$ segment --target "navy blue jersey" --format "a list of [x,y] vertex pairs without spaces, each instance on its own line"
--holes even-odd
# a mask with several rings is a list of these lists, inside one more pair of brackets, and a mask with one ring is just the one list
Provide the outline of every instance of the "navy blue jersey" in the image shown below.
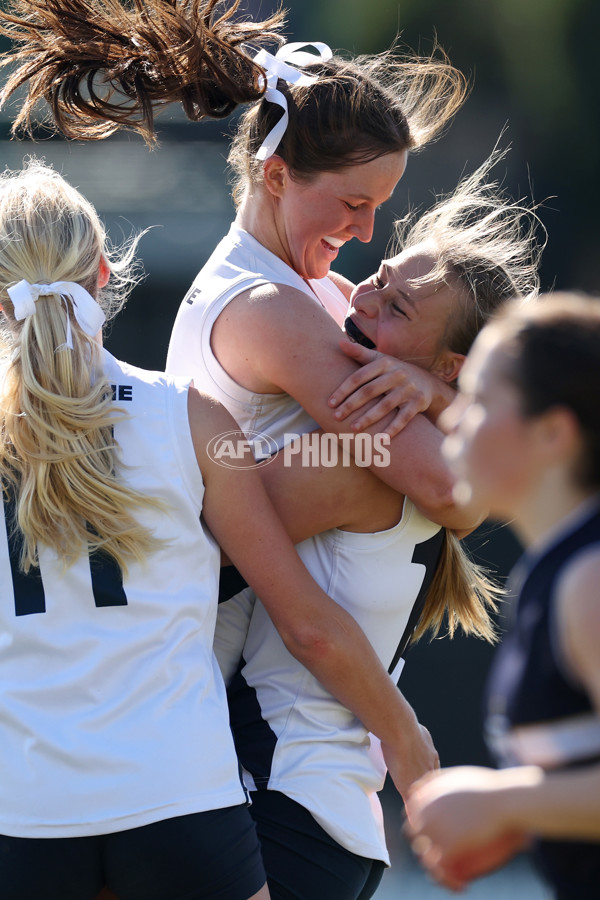
[[[541,553],[532,558],[524,557],[515,570],[513,581],[518,581],[518,597],[513,624],[497,652],[490,674],[487,692],[487,735],[491,749],[502,765],[534,764],[553,770],[600,761],[600,719],[586,690],[569,670],[562,658],[556,612],[555,594],[561,577],[577,555],[596,544],[600,550],[600,512],[595,502],[592,511],[586,503],[584,517],[578,516],[576,522]],[[600,896],[600,847],[597,843],[542,841],[536,847],[535,854],[546,876],[554,886],[559,897],[586,900]]]

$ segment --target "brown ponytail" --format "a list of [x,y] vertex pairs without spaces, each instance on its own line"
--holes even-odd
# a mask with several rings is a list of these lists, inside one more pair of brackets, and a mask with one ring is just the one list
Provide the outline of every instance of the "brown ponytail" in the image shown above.
[[79,0],[10,0],[5,11],[0,9],[0,32],[18,45],[0,65],[17,64],[0,95],[0,106],[19,88],[27,83],[27,95],[13,125],[13,133],[22,128],[31,134],[33,110],[40,99],[48,102],[55,127],[68,137],[87,140],[102,139],[125,126],[139,131],[150,144],[155,140],[154,113],[170,103],[179,102],[189,120],[226,117],[238,104],[260,99],[264,91],[263,71],[240,49],[243,41],[276,41],[285,17],[282,11],[259,23],[233,20],[241,0],[234,0],[225,8],[222,0]]

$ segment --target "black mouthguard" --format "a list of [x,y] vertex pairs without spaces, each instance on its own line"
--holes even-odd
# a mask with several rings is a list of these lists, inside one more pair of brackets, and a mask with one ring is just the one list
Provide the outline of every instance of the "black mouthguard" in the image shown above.
[[367,337],[363,334],[350,317],[345,318],[344,326],[345,330],[349,337],[359,344],[369,349],[375,349],[376,345]]

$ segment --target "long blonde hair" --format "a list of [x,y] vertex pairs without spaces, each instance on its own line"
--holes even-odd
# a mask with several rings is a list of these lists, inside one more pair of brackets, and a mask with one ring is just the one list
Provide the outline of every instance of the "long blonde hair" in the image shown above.
[[[110,266],[114,289],[103,291],[97,299],[109,318],[117,312],[136,278],[133,262],[134,243],[111,259],[102,225],[93,207],[55,171],[32,159],[21,172],[3,174],[0,179],[0,475],[3,491],[15,501],[15,520],[7,524],[22,537],[21,568],[26,572],[38,563],[37,543],[52,547],[67,567],[80,555],[83,546],[110,554],[126,572],[128,560],[141,559],[159,543],[134,517],[132,509],[156,507],[157,503],[125,487],[119,478],[119,458],[112,427],[123,411],[113,409],[111,388],[102,372],[100,345],[84,333],[58,293],[38,299],[35,314],[17,322],[7,289],[23,279],[32,284],[74,281],[96,296],[99,267],[102,255]],[[71,320],[72,350],[65,347],[68,314]]]
[[[456,189],[419,217],[412,214],[397,223],[392,255],[421,244],[431,246],[434,265],[426,275],[414,280],[417,284],[447,282],[458,294],[460,310],[450,318],[444,337],[444,346],[456,353],[466,355],[479,331],[508,302],[528,304],[536,299],[539,293],[539,262],[545,243],[546,233],[533,204],[511,200],[496,182],[488,180],[489,171],[506,156],[507,151],[496,147],[482,165],[470,175],[462,179]],[[503,594],[502,588],[490,578],[488,571],[474,561],[453,532],[446,530],[442,552],[420,621],[413,635],[414,642],[429,631],[432,637],[437,636],[446,620],[449,637],[460,627],[467,634],[472,634],[493,642],[497,639],[491,613],[497,611],[497,603]]]
[[446,347],[456,353],[467,354],[477,334],[492,315],[508,300],[520,299],[523,303],[535,299],[540,290],[539,273],[540,258],[546,242],[546,231],[536,212],[537,206],[524,200],[515,201],[502,190],[497,180],[487,180],[491,169],[506,157],[509,149],[499,149],[497,145],[488,158],[470,175],[463,178],[453,192],[441,198],[424,214],[413,213],[396,222],[392,255],[421,244],[431,245],[435,264],[427,274],[414,280],[415,284],[446,282],[459,293],[460,313],[451,317],[445,337]]
[[454,532],[443,528],[444,533],[442,546],[436,570],[426,598],[424,608],[412,636],[413,644],[429,631],[431,640],[439,635],[445,622],[448,636],[452,638],[459,627],[464,634],[482,638],[494,644],[498,637],[491,614],[498,611],[498,602],[504,594],[502,587],[491,578],[487,570],[472,559]]

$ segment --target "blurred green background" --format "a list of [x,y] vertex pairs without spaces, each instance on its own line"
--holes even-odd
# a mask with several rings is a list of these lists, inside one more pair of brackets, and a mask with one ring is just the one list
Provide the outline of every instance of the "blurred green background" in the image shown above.
[[[388,243],[394,219],[410,207],[428,207],[436,195],[451,190],[463,173],[472,171],[487,157],[504,128],[502,144],[513,148],[494,174],[514,197],[531,197],[544,205],[539,214],[549,233],[541,271],[542,288],[600,291],[600,226],[597,211],[600,129],[597,63],[600,7],[596,0],[303,0],[289,3],[289,40],[320,40],[353,53],[374,53],[388,48],[399,32],[405,45],[428,54],[435,37],[472,84],[470,97],[443,138],[410,159],[408,169],[389,204],[379,213],[374,239],[368,246],[355,242],[342,250],[336,267],[353,280],[361,279],[376,269]],[[170,329],[179,303],[194,276],[226,229],[233,213],[227,184],[226,155],[236,116],[224,123],[191,124],[178,111],[166,112],[159,121],[160,145],[150,152],[136,135],[121,134],[99,144],[68,143],[56,136],[35,142],[8,140],[13,105],[0,112],[0,167],[18,168],[32,152],[55,166],[97,206],[115,243],[139,229],[151,228],[139,247],[148,274],[106,339],[110,351],[130,362],[150,368],[163,367]],[[401,686],[431,730],[444,764],[488,761],[481,737],[481,688],[492,652],[480,642],[461,638],[421,644],[410,652]],[[471,537],[470,544],[479,558],[505,574],[519,550],[510,530],[488,523]],[[253,17],[265,17],[279,4],[265,0],[245,0],[243,9]],[[389,795],[392,810],[399,802]]]

